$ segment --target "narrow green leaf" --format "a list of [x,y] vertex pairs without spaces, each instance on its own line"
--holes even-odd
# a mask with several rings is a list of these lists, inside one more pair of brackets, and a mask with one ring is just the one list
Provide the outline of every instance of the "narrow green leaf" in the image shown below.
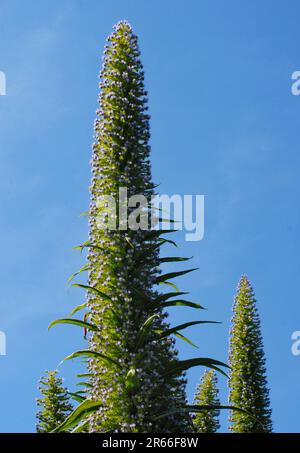
[[170,335],[186,328],[190,327],[194,325],[203,324],[219,324],[218,322],[212,321],[191,321],[193,322],[188,322],[177,326],[166,330],[162,333],[161,337],[169,336]]
[[139,331],[136,343],[136,349],[138,349],[143,343],[152,326],[153,322],[159,317],[157,316],[159,315],[155,314],[153,315],[152,315],[144,322]]
[[85,430],[89,425],[89,421],[84,421],[71,431],[71,433],[79,433]]
[[75,385],[78,386],[84,387],[91,388],[93,387],[91,383],[87,382],[79,382]]
[[158,218],[157,221],[160,222],[168,222],[172,224],[178,223],[182,223],[182,221],[177,221],[173,219],[162,218]]
[[135,248],[131,241],[128,237],[125,236],[125,239],[132,249],[136,249]]
[[84,304],[79,305],[73,309],[69,316],[71,317],[72,316],[79,311],[87,307],[87,303],[82,303]]
[[175,246],[177,249],[178,247],[178,246],[176,242],[172,240],[164,238],[160,238],[159,240],[160,242],[159,246],[160,244],[160,246],[164,244],[169,244]]
[[78,379],[79,378],[91,377],[94,375],[91,373],[84,373],[82,374],[77,374]]
[[102,297],[103,299],[108,300],[112,300],[110,296],[107,295],[101,291],[94,287],[88,285],[78,284],[72,284],[72,286],[77,287],[79,287],[89,291],[93,292],[98,295]]
[[156,279],[156,283],[159,283],[167,281],[167,280],[175,278],[186,274],[194,271],[198,269],[199,268],[192,268],[194,269],[189,269],[187,270],[174,272],[168,273],[161,275]]
[[68,392],[68,395],[74,400],[80,403],[81,402],[82,402],[86,399],[85,397],[81,395],[76,392]]
[[75,273],[71,275],[67,282],[67,285],[70,284],[71,281],[77,276],[83,272],[88,271],[90,268],[89,264],[85,264],[80,270]]
[[89,211],[85,211],[81,213],[80,216],[81,217],[86,217],[90,216],[90,212]]
[[98,352],[89,350],[87,349],[88,350],[83,350],[77,351],[71,354],[63,359],[63,362],[70,360],[77,357],[94,358],[101,359],[105,361],[113,364],[119,367],[119,366],[118,362],[111,358],[105,355]]
[[187,292],[181,292],[175,291],[177,292],[172,292],[161,294],[155,299],[153,301],[154,304],[160,302],[165,301],[171,298],[176,297],[183,295],[185,295],[189,293]]
[[174,334],[179,338],[183,340],[194,347],[199,348],[199,347],[186,337],[180,333],[179,334],[178,332]]
[[181,258],[183,257],[161,257],[163,258],[159,258],[159,261],[162,265],[162,263],[175,262],[179,262],[191,260],[194,257]]
[[49,325],[48,329],[52,328],[54,325],[61,324],[69,324],[78,326],[84,328],[88,330],[96,331],[100,331],[99,330],[95,325],[77,319],[69,318],[61,318],[63,319],[58,319],[54,321]]
[[180,292],[177,286],[177,285],[172,282],[164,281],[160,282],[159,281],[159,285],[166,285],[171,287],[177,291],[179,293]]
[[203,366],[209,368],[215,369],[216,370],[227,377],[226,373],[221,369],[219,368],[220,366],[224,367],[229,368],[225,363],[209,358],[195,358],[193,359],[184,360],[180,361],[177,361],[170,365],[166,370],[164,374],[166,376],[174,374],[179,374],[193,367],[198,366]]
[[92,244],[90,240],[89,240],[85,242],[84,243],[74,247],[74,250],[78,250],[82,252],[83,249],[86,248],[92,248],[96,250],[104,251],[106,250],[102,247],[95,245]]
[[62,424],[52,431],[52,433],[61,432],[66,431],[75,426],[81,421],[92,413],[98,410],[104,403],[90,400],[86,400],[77,406],[77,407],[67,418]]
[[189,307],[197,309],[204,309],[205,311],[205,308],[199,304],[192,302],[184,300],[179,299],[177,300],[164,302],[157,304],[156,304],[152,307],[155,309],[162,309],[167,307],[178,306],[182,306]]

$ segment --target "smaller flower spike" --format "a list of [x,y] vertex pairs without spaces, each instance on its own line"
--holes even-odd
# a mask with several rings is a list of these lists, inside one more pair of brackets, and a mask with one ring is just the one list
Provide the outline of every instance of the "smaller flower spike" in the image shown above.
[[256,301],[253,289],[247,276],[243,275],[240,280],[234,302],[230,344],[229,360],[231,368],[229,384],[230,390],[229,400],[232,405],[239,407],[249,412],[253,416],[240,412],[233,411],[230,416],[230,430],[234,432],[241,433],[272,432],[272,425],[269,392],[267,384],[265,361],[259,316],[256,305]]

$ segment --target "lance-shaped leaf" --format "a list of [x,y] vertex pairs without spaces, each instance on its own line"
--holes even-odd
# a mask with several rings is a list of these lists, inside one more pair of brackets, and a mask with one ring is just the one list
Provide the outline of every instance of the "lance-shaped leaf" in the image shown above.
[[[172,224],[178,223],[182,223],[182,221],[178,221],[177,219],[177,221],[173,219],[163,218],[157,218],[157,221],[160,222],[168,222]],[[162,230],[165,231],[167,230]]]
[[175,333],[176,336],[186,342],[194,347],[198,348],[199,347],[186,337],[180,333],[176,332],[178,333]]
[[86,217],[90,216],[90,212],[89,211],[85,211],[79,214],[81,215],[78,216],[82,217]]
[[180,292],[178,287],[177,286],[177,285],[172,282],[167,281],[163,281],[158,283],[161,285],[166,285],[172,287],[174,289],[176,290],[174,291],[178,291],[178,293]]
[[89,388],[92,388],[92,384],[88,382],[79,382],[75,385],[78,386]]
[[187,261],[192,259],[192,257],[186,257],[188,258],[180,257],[161,257],[163,258],[159,258],[160,265],[161,264],[171,262],[180,262]]
[[77,377],[80,378],[90,377],[94,375],[91,373],[80,373],[82,374],[77,374]]
[[88,349],[86,350],[80,350],[73,353],[63,359],[63,362],[79,357],[90,358],[94,358],[102,360],[115,365],[119,367],[119,366],[118,362],[110,357],[107,356],[98,352],[89,350]]
[[103,402],[101,402],[90,400],[86,400],[77,406],[77,407],[66,419],[62,424],[52,431],[52,433],[63,432],[68,430],[79,424],[82,420],[86,418],[92,413],[98,410],[103,406]]
[[179,296],[188,294],[188,292],[181,292],[175,291],[177,292],[172,292],[161,294],[155,299],[151,302],[155,303],[153,304],[168,300],[169,299],[174,297],[178,297]]
[[94,287],[88,285],[80,284],[74,284],[71,286],[78,287],[79,287],[86,290],[93,292],[98,295],[102,298],[106,300],[112,301],[111,297]]
[[85,401],[86,398],[80,394],[83,392],[78,393],[80,392],[68,392],[68,395],[74,400],[80,403],[84,401]]
[[142,346],[147,335],[151,329],[154,321],[159,317],[157,316],[159,315],[156,314],[152,315],[144,322],[139,331],[136,343],[136,349],[137,349]]
[[132,249],[135,249],[135,247],[129,237],[125,236],[124,238],[129,245]]
[[165,369],[164,375],[166,376],[174,374],[178,374],[191,368],[197,366],[203,366],[209,368],[214,369],[227,377],[228,377],[224,371],[219,366],[229,368],[225,363],[209,358],[195,358],[191,359],[179,361],[175,361],[169,366]]
[[160,238],[159,241],[160,245],[159,243],[159,246],[166,244],[169,244],[175,246],[177,249],[178,247],[178,246],[176,242],[172,240],[164,238]]
[[89,240],[85,242],[84,243],[74,247],[74,250],[78,250],[81,251],[85,248],[91,248],[102,251],[105,251],[105,249],[99,246],[92,244],[90,240]]
[[72,311],[69,316],[71,317],[72,316],[79,311],[86,308],[87,307],[87,303],[82,303],[84,304],[81,304],[75,307]]
[[128,372],[126,376],[126,388],[129,389],[129,390],[134,388],[137,382],[136,371],[136,369],[132,367]]
[[48,329],[52,328],[54,325],[61,324],[69,324],[81,327],[88,330],[95,331],[99,331],[99,329],[93,324],[87,323],[87,322],[76,319],[70,318],[61,318],[63,319],[58,319],[54,321],[49,325]]
[[169,239],[163,238],[159,238],[157,242],[158,243],[152,244],[154,245],[147,246],[147,251],[143,250],[137,254],[135,259],[136,263],[141,263],[147,261],[148,258],[152,256],[153,252],[158,249],[163,245],[165,244],[169,244],[175,246],[176,248],[178,247],[175,241],[173,241]]
[[194,271],[198,269],[199,268],[192,268],[194,269],[190,269],[182,271],[172,272],[161,275],[157,277],[156,282],[157,283],[165,282],[169,280],[186,274]]
[[77,276],[83,272],[88,271],[90,268],[89,264],[85,264],[80,270],[75,273],[71,275],[67,282],[67,285],[70,284],[71,281]]
[[77,427],[72,430],[71,433],[80,433],[88,428],[89,425],[89,421],[85,421],[81,423],[77,426]]
[[156,304],[153,305],[153,309],[162,309],[168,307],[176,306],[180,306],[189,307],[197,309],[205,309],[204,307],[199,304],[181,299],[179,299],[177,300],[164,302]]
[[169,335],[176,333],[179,331],[194,325],[203,324],[219,324],[218,322],[212,321],[191,321],[193,322],[188,322],[177,326],[169,329],[165,330],[161,335],[162,338]]
[[173,229],[166,230],[162,229],[159,229],[155,230],[146,231],[143,237],[143,241],[153,240],[158,238],[162,239],[166,239],[164,238],[160,238],[161,235],[164,234],[174,233],[178,231]]

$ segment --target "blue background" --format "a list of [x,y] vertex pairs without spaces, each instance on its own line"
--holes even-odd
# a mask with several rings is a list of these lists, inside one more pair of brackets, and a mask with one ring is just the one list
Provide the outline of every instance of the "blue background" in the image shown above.
[[[205,194],[205,237],[200,243],[185,242],[182,232],[177,235],[181,256],[193,255],[198,271],[179,280],[180,289],[191,291],[191,299],[204,304],[208,310],[204,316],[224,323],[191,328],[186,334],[200,346],[199,352],[179,340],[178,345],[182,358],[200,355],[227,360],[229,326],[235,288],[242,273],[247,273],[255,289],[262,322],[275,431],[299,431],[300,358],[291,354],[291,333],[300,329],[299,306],[299,146],[300,98],[291,94],[291,73],[300,69],[299,42],[300,4],[296,1],[188,0],[184,2],[172,0],[132,1],[0,0],[0,68],[7,76],[7,97],[0,97],[0,220],[1,258],[0,329],[7,334],[7,356],[0,357],[0,432],[33,431],[35,424],[35,404],[37,381],[45,369],[54,369],[65,355],[82,346],[81,331],[72,326],[58,327],[48,333],[47,326],[51,320],[68,314],[71,307],[83,300],[84,294],[78,289],[66,289],[67,277],[84,264],[84,258],[71,248],[87,239],[87,221],[78,215],[88,207],[89,164],[98,87],[97,82],[103,46],[113,24],[122,19],[128,19],[139,36],[150,101],[153,175],[162,193]],[[195,319],[200,315],[192,310],[172,309],[173,322]],[[68,385],[74,390],[76,364],[68,363],[60,367]],[[203,370],[194,368],[189,374],[188,392],[190,400]],[[220,376],[221,400],[227,402],[226,379]],[[227,413],[222,415],[222,431],[227,430]]]

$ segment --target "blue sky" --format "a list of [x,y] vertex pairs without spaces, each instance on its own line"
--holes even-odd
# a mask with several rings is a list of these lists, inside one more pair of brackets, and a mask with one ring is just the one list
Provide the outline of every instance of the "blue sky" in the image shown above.
[[[291,96],[291,74],[300,68],[298,37],[300,6],[297,1],[186,0],[142,1],[50,0],[0,0],[0,68],[7,76],[7,96],[0,98],[0,208],[1,262],[0,329],[7,335],[7,356],[0,358],[0,432],[33,431],[35,423],[35,404],[37,382],[44,370],[55,368],[62,358],[83,344],[78,329],[72,326],[46,331],[52,319],[66,315],[85,296],[79,290],[66,288],[66,279],[84,263],[83,257],[71,248],[87,239],[87,222],[78,215],[87,209],[93,123],[98,89],[97,82],[103,45],[114,23],[121,19],[128,19],[139,36],[151,112],[153,178],[163,193],[204,194],[206,198],[205,237],[200,243],[185,242],[183,233],[177,234],[182,256],[193,255],[197,273],[180,278],[180,288],[191,290],[191,298],[207,306],[206,319],[221,320],[223,324],[190,328],[189,335],[200,347],[199,353],[179,341],[182,358],[200,355],[227,360],[228,335],[234,291],[241,274],[247,273],[255,289],[262,322],[275,431],[287,432],[299,431],[300,389],[300,358],[291,354],[291,333],[300,328],[298,282],[299,278],[299,163],[300,97]],[[72,389],[77,364],[68,363],[60,367],[67,383]],[[190,399],[203,370],[195,368],[189,375],[188,391]],[[198,317],[191,311],[172,311],[173,321]],[[222,402],[227,400],[226,380],[220,376]],[[222,431],[226,430],[226,413],[222,413]]]

